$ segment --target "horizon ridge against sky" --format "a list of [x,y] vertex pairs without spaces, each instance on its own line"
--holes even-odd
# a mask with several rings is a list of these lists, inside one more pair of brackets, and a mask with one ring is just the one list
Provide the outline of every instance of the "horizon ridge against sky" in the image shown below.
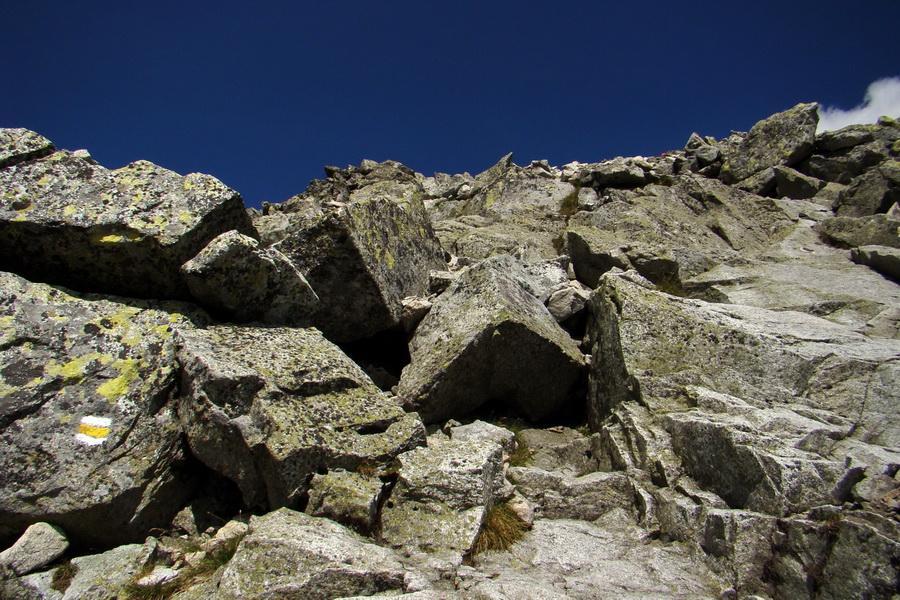
[[174,171],[210,173],[241,193],[248,205],[283,201],[304,190],[311,180],[324,177],[323,166],[358,165],[363,159],[396,160],[421,173],[478,173],[512,151],[519,165],[544,158],[554,165],[660,153],[682,147],[692,132],[721,138],[801,102],[819,102],[824,123],[839,123],[838,118],[871,119],[871,111],[896,111],[900,92],[900,62],[891,48],[900,16],[900,2],[874,0],[851,10],[836,2],[759,3],[733,6],[701,1],[683,5],[652,1],[622,5],[582,2],[547,3],[523,0],[513,7],[462,0],[445,6],[401,1],[384,5],[349,0],[338,4],[198,0],[187,4],[164,0],[149,4],[46,0],[40,3],[7,3],[1,11],[0,38],[9,91],[0,97],[0,126],[31,128],[65,149],[87,148],[100,164],[113,169],[142,158]]

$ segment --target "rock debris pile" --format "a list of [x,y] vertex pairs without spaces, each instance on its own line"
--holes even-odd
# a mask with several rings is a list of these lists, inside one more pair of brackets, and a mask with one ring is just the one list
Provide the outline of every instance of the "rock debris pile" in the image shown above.
[[586,164],[516,166],[510,154],[481,174],[423,176],[393,161],[334,169],[286,202],[247,210],[238,194],[207,174],[182,176],[142,160],[113,171],[25,129],[0,129],[0,548],[0,599],[170,598],[174,600],[400,597],[414,599],[772,598],[777,599],[897,598],[900,585],[900,124],[890,118],[816,135],[817,105],[802,104],[721,140],[693,134],[683,150]]

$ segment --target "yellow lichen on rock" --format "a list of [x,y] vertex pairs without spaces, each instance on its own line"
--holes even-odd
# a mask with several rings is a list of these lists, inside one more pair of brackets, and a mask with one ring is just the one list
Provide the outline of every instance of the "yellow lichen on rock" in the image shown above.
[[118,359],[112,366],[120,371],[121,375],[102,384],[97,389],[97,393],[105,397],[111,404],[115,404],[120,398],[126,394],[132,381],[138,377],[137,362],[133,359]]

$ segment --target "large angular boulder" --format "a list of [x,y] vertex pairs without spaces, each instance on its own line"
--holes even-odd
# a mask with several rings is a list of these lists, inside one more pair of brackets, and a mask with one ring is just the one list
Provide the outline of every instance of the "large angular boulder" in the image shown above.
[[365,338],[400,324],[403,297],[426,294],[429,271],[446,268],[440,244],[434,234],[422,203],[420,186],[387,180],[375,183],[349,193],[347,203],[334,208],[310,225],[304,225],[291,232],[275,246],[297,267],[321,300],[312,320],[332,341],[344,342]]
[[614,509],[629,509],[633,502],[633,490],[627,476],[622,472],[602,473],[595,472],[576,477],[564,473],[549,471],[532,467],[510,467],[508,474],[509,480],[514,484],[519,492],[536,506],[536,511],[539,517],[553,519],[578,519],[586,521],[594,521]]
[[526,291],[529,275],[517,261],[509,256],[497,256],[472,267],[462,275],[435,301],[429,314],[423,319],[410,343],[411,363],[403,371],[397,391],[407,408],[418,412],[426,422],[434,422],[470,412],[490,401],[499,402],[532,420],[544,419],[558,414],[566,408],[570,393],[578,379],[584,359],[576,345],[539,300]]
[[74,542],[101,546],[142,539],[150,527],[165,526],[179,509],[190,484],[179,479],[176,466],[184,459],[180,428],[169,402],[177,387],[174,328],[187,320],[181,315],[134,304],[76,297],[63,290],[0,273],[0,457],[0,539],[19,534],[28,524],[43,521],[62,526]]
[[147,298],[189,298],[189,292],[178,271],[182,264],[197,254],[211,239],[230,229],[257,237],[240,195],[209,175],[195,174],[182,176],[142,160],[111,171],[78,154],[63,150],[46,155],[17,151],[20,163],[10,159],[0,170],[0,188],[6,191],[0,198],[0,269],[9,270],[38,281],[61,284],[78,290]]
[[249,598],[265,599],[288,598],[304,598],[320,600],[356,595],[368,596],[387,591],[404,592],[404,568],[392,551],[374,544],[342,526],[331,521],[282,508],[261,517],[253,517],[250,522],[250,533],[243,539],[234,556],[224,569],[215,590],[202,598],[230,600]]
[[498,443],[491,441],[434,441],[429,446],[401,455],[397,482],[382,512],[382,535],[385,540],[395,546],[432,552],[450,550],[465,553],[471,549],[480,530],[487,511],[495,503],[495,497],[503,486],[502,448]]
[[818,121],[818,105],[814,103],[797,105],[787,111],[773,115],[755,124],[747,135],[724,145],[724,159],[720,177],[725,183],[732,184],[745,179],[767,168],[781,165],[789,167],[809,157],[812,153]]
[[274,325],[309,326],[318,298],[305,279],[288,259],[275,248],[261,248],[257,240],[233,230],[217,236],[196,256],[182,266],[181,271],[194,298],[209,311],[222,319],[237,322],[258,321]]
[[384,461],[424,443],[424,428],[416,416],[407,414],[384,395],[355,363],[315,329],[221,326],[180,331],[178,357],[183,367],[178,413],[192,452],[209,467],[237,483],[247,505],[273,508],[296,505],[307,490],[308,479],[318,471],[336,469],[354,470],[365,461]]

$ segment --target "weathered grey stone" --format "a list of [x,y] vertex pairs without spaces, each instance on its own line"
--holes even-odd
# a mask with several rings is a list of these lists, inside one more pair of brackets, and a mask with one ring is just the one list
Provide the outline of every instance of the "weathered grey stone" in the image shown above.
[[[870,427],[870,442],[889,444],[899,433],[887,408],[896,400],[894,392],[871,385],[870,379],[888,376],[900,348],[893,340],[871,340],[844,327],[810,315],[732,305],[711,304],[659,294],[613,276],[606,276],[603,286],[590,299],[596,315],[595,325],[594,380],[589,404],[592,426],[597,427],[612,405],[639,395],[637,378],[699,384],[749,401],[776,402],[797,402],[857,420],[862,429]],[[874,413],[860,422],[855,406],[855,394],[865,394]]]
[[491,441],[500,444],[504,451],[508,454],[512,453],[515,448],[515,434],[510,430],[478,420],[469,424],[452,427],[449,431],[450,439],[461,442],[480,441]]
[[179,359],[183,365],[181,399],[178,412],[193,453],[209,467],[236,482],[249,506],[259,505],[275,508],[296,502],[311,475],[321,469],[356,469],[364,460],[383,461],[424,442],[424,429],[415,415],[407,415],[378,390],[362,370],[314,329],[262,328],[220,326],[180,332]]
[[408,333],[412,333],[421,321],[428,313],[431,309],[432,303],[428,298],[414,296],[401,299],[402,310],[400,318],[400,323],[404,331]]
[[769,167],[758,172],[735,184],[734,187],[760,196],[768,196],[772,195],[776,188],[776,183],[775,168]]
[[458,586],[476,597],[523,600],[538,598],[551,600],[601,598],[670,600],[719,599],[724,585],[702,564],[691,558],[683,545],[648,540],[645,530],[635,526],[625,511],[613,511],[595,524],[574,520],[537,520],[533,529],[507,553],[489,552],[474,558],[479,573],[490,573],[490,577],[473,577],[459,582]]
[[264,599],[287,598],[304,598],[322,600],[357,594],[370,596],[379,592],[404,589],[404,569],[391,551],[371,543],[339,524],[282,508],[264,516],[251,518],[250,533],[243,539],[234,556],[224,568],[213,597],[225,600],[252,598]]
[[179,576],[179,571],[166,566],[157,565],[146,575],[137,579],[133,585],[137,588],[148,588],[161,585],[171,581]]
[[627,269],[634,268],[654,282],[677,281],[707,270],[716,263],[732,257],[737,250],[744,254],[756,252],[784,236],[788,230],[789,220],[773,201],[731,188],[717,181],[695,176],[677,178],[675,186],[650,185],[642,189],[642,195],[628,201],[611,201],[589,213],[579,213],[571,217],[566,235],[567,249],[576,275],[581,282],[591,288],[596,287],[600,275],[613,268]]
[[900,248],[900,219],[886,214],[877,214],[872,216],[855,218],[851,217],[837,217],[820,222],[814,228],[832,243],[844,247],[855,247],[873,245],[887,246],[893,248]]
[[520,170],[511,170],[476,194],[469,200],[460,203],[452,216],[471,215],[479,215],[493,219],[497,219],[527,212],[557,214],[569,204],[577,204],[578,190],[569,183],[530,176]]
[[125,597],[126,587],[136,580],[140,572],[150,564],[157,546],[154,540],[146,543],[120,546],[101,554],[83,556],[72,559],[72,563],[76,569],[75,576],[62,598],[66,600],[114,600]]
[[599,189],[609,187],[618,188],[639,187],[649,182],[647,173],[649,169],[645,169],[640,157],[632,158],[617,157],[613,159],[599,163],[583,164],[574,164],[571,169],[563,171],[563,179],[574,183],[579,186],[594,187]]
[[256,320],[273,325],[307,326],[311,324],[313,311],[319,299],[304,278],[282,253],[274,248],[261,248],[257,240],[233,230],[220,235],[213,240],[196,256],[182,266],[181,271],[194,298],[213,314],[225,320],[243,322]]
[[490,400],[500,400],[531,419],[541,419],[556,414],[565,407],[570,391],[577,380],[583,358],[573,341],[559,326],[541,303],[524,289],[521,283],[527,276],[515,260],[507,256],[487,260],[469,269],[454,282],[449,289],[436,299],[431,310],[419,326],[410,344],[411,362],[403,371],[397,392],[408,409],[417,411],[426,422],[434,422],[470,412]]
[[835,511],[822,515],[821,520],[791,520],[782,524],[783,538],[770,565],[779,587],[780,597],[837,599],[842,598],[893,598],[900,580],[900,570],[897,566],[900,548],[896,523],[877,515],[861,511],[845,513]]
[[878,126],[867,124],[859,124],[857,125],[852,125],[836,130],[822,132],[816,136],[816,149],[821,151],[832,152],[870,142],[875,139],[874,133]]
[[397,483],[382,512],[382,537],[392,545],[432,551],[448,549],[464,553],[471,549],[479,532],[487,510],[494,502],[496,493],[503,487],[502,447],[494,441],[447,442],[432,442],[430,446],[399,455],[400,466]]
[[99,546],[142,539],[149,528],[166,526],[180,507],[192,484],[176,477],[172,466],[184,459],[180,429],[169,402],[177,384],[173,329],[188,321],[182,315],[151,309],[148,304],[128,304],[95,298],[82,299],[57,288],[29,282],[12,274],[0,274],[0,406],[0,539],[19,535],[30,522],[46,521],[63,527],[73,541]]
[[366,337],[399,324],[402,310],[401,299],[408,296],[423,295],[427,292],[429,270],[445,269],[443,250],[434,234],[420,198],[421,190],[416,185],[385,181],[372,184],[350,193],[347,203],[327,214],[310,226],[294,231],[276,245],[302,273],[320,299],[313,321],[329,338],[338,341],[349,341]]
[[[404,594],[400,594],[389,596],[403,600],[466,600],[466,595],[452,591],[441,591],[423,590]],[[355,596],[351,597],[344,597],[338,598],[335,600],[363,600],[372,596]]]
[[510,467],[507,476],[521,494],[536,505],[536,510],[538,518],[561,519],[578,519],[592,522],[615,508],[627,509],[631,507],[633,500],[632,487],[627,476],[623,473],[591,473],[576,477],[567,474],[530,467]]
[[7,167],[23,162],[38,159],[53,153],[56,149],[51,142],[41,135],[23,128],[0,129],[0,168]]
[[475,214],[476,211],[466,211],[465,207],[471,198],[501,180],[510,170],[514,170],[515,166],[512,161],[513,154],[509,153],[503,157],[493,166],[479,174],[474,179],[463,176],[465,180],[453,193],[447,194],[440,198],[428,202],[428,211],[433,220],[441,220],[465,214]]
[[68,540],[61,529],[47,523],[35,523],[27,528],[21,537],[9,548],[0,553],[0,576],[11,573],[17,576],[22,576],[38,569],[50,563],[63,554],[69,546]]
[[307,514],[319,517],[326,517],[349,527],[363,534],[370,534],[376,526],[378,514],[378,504],[381,497],[383,484],[377,477],[363,475],[358,473],[341,470],[333,470],[324,475],[314,475],[310,483],[309,502],[305,510]]
[[424,177],[422,181],[422,185],[427,198],[432,199],[454,198],[462,192],[464,187],[469,191],[475,179],[467,173],[452,175],[444,173],[435,173],[433,177]]
[[[792,310],[819,316],[870,335],[874,333],[869,324],[877,315],[900,303],[900,288],[876,273],[851,262],[849,251],[826,244],[812,228],[815,224],[809,217],[816,217],[820,214],[809,208],[819,205],[810,203],[804,208],[803,201],[793,201],[802,213],[794,229],[788,236],[755,258],[727,262],[683,282],[685,292],[691,297],[778,310]],[[880,337],[893,337],[897,329],[876,334]]]
[[525,447],[528,452],[527,466],[560,473],[573,476],[580,476],[597,470],[598,464],[593,454],[591,438],[577,431],[567,427],[554,427],[546,429],[523,429],[516,434],[517,442]]
[[743,180],[767,168],[780,165],[791,166],[809,157],[812,152],[818,120],[817,104],[799,104],[787,111],[773,115],[755,124],[747,135],[735,144],[727,144],[724,149],[723,164],[720,175],[723,181],[730,184]]
[[583,284],[577,281],[573,281],[557,286],[551,293],[546,303],[547,307],[549,311],[556,321],[561,323],[571,318],[583,310],[590,295],[590,289]]
[[807,160],[798,165],[798,169],[805,173],[822,180],[844,184],[849,184],[852,180],[883,161],[891,155],[891,147],[894,137],[889,128],[875,126],[872,131],[875,140],[814,155]]
[[894,247],[895,248],[873,245],[856,248],[851,253],[852,260],[856,263],[866,265],[886,276],[896,281],[900,281],[900,248]]
[[844,484],[845,477],[854,477],[842,463],[824,458],[814,451],[824,449],[845,436],[845,432],[824,430],[833,438],[816,439],[811,435],[805,449],[782,447],[745,420],[716,415],[692,413],[670,414],[665,419],[665,427],[670,432],[674,451],[679,456],[686,471],[707,489],[717,493],[731,507],[780,516],[800,512],[824,504],[840,504],[848,497]]
[[776,184],[776,189],[779,196],[798,199],[806,199],[814,197],[826,184],[825,182],[803,174],[791,168],[782,166],[778,166],[774,168]]
[[[883,471],[880,446],[890,450],[900,434],[900,425],[890,409],[900,400],[891,388],[898,366],[898,344],[889,340],[871,340],[833,323],[798,313],[767,311],[745,307],[707,304],[658,294],[632,284],[624,284],[615,276],[608,276],[591,300],[597,318],[591,338],[597,341],[588,407],[595,428],[615,403],[639,400],[662,419],[668,433],[652,432],[657,444],[673,449],[678,459],[663,454],[659,468],[638,457],[632,460],[664,482],[678,477],[681,468],[705,488],[720,495],[732,508],[744,508],[780,516],[823,504],[842,502],[869,466]],[[859,397],[865,397],[865,410],[858,409]]]
[[182,264],[197,254],[211,239],[231,229],[253,236],[257,235],[239,195],[211,176],[198,174],[182,176],[142,160],[111,172],[66,150],[48,156],[0,169],[0,189],[6,190],[0,200],[0,269],[13,271],[36,280],[65,285],[78,290],[150,298],[189,298],[188,291],[178,272]]

